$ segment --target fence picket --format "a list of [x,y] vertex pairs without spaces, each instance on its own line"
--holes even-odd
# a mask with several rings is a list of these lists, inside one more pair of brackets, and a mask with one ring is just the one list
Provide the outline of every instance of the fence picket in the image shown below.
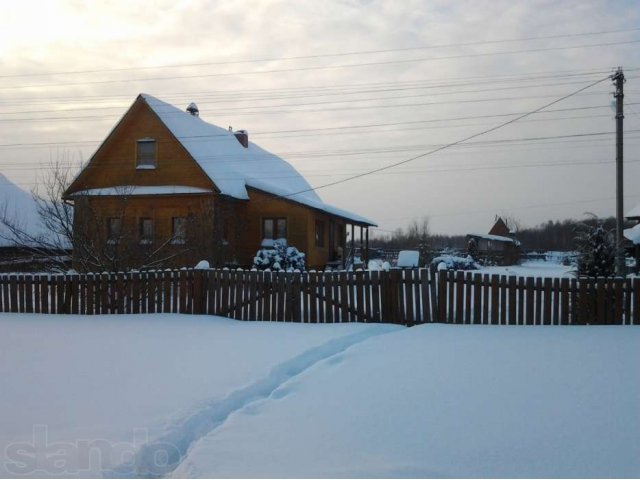
[[405,293],[403,302],[405,306],[404,315],[401,316],[405,319],[403,323],[407,326],[413,326],[415,323],[415,314],[413,292],[413,269],[408,269],[403,271],[403,281]]
[[483,274],[483,298],[482,311],[481,324],[489,324],[490,322],[489,314],[490,298],[490,274]]
[[491,324],[495,325],[499,324],[499,301],[500,297],[499,284],[500,279],[499,275],[491,275]]
[[526,291],[525,318],[525,325],[534,325],[534,292],[535,286],[533,278],[529,277],[530,278],[526,278],[525,291]]
[[364,305],[365,313],[364,311],[365,318],[365,322],[372,322],[372,288],[371,273],[373,272],[367,271],[363,271],[363,287]]
[[9,278],[10,302],[10,311],[13,313],[19,313],[18,300],[18,280],[16,275],[10,275]]
[[473,273],[473,318],[472,320],[473,324],[482,324],[482,275],[478,273]]
[[615,306],[613,324],[616,325],[622,324],[623,305],[624,283],[624,279],[616,277],[614,278]]
[[[33,313],[34,309],[33,308],[33,279],[32,275],[26,275],[24,278],[25,300],[25,307],[24,311],[27,313]],[[78,313],[77,311],[73,313]]]
[[464,324],[471,324],[472,299],[473,287],[473,281],[472,272],[468,271],[464,273]]
[[517,292],[517,278],[514,276],[509,276],[508,281],[508,316],[506,324],[513,325],[517,325],[517,318],[516,314],[517,302],[516,298]]
[[11,307],[9,289],[9,277],[6,275],[1,275],[0,278],[2,282],[2,300],[3,312],[11,312]]
[[640,308],[636,305],[640,296],[640,280],[621,278],[518,278],[511,276],[442,271],[436,274],[424,269],[344,272],[266,272],[235,270],[185,270],[176,271],[53,275],[13,274],[0,276],[0,311],[17,312],[89,314],[156,313],[164,312],[225,315],[236,319],[305,322],[388,322],[409,325],[436,321],[460,324],[558,325],[581,324],[639,324]]
[[542,325],[542,307],[543,287],[542,278],[539,277],[535,279],[535,325]]
[[354,287],[355,291],[357,319],[356,321],[361,322],[365,322],[364,293],[364,284],[363,279],[364,273],[361,269],[355,272]]
[[559,325],[560,318],[559,314],[560,308],[560,278],[553,278],[552,286],[553,294],[553,308],[552,319],[551,323],[554,325]]
[[549,278],[545,278],[543,283],[544,295],[543,317],[542,322],[545,325],[551,325],[552,319],[551,310],[552,312],[552,280]]
[[262,319],[266,321],[271,321],[271,314],[272,292],[272,287],[271,283],[272,273],[270,272],[262,272],[263,284],[263,304],[262,306],[263,310],[263,314]]
[[330,323],[334,322],[333,295],[333,276],[331,272],[324,272],[320,274],[323,278],[323,283],[325,287],[325,293],[326,309],[325,322]]
[[298,323],[302,321],[301,310],[301,272],[293,272],[292,278],[291,293],[292,294],[291,305],[292,312],[291,313],[291,321]]
[[631,279],[624,279],[624,310],[623,321],[620,323],[628,325],[631,323],[631,300],[632,288]]
[[457,271],[455,278],[456,285],[455,292],[456,297],[455,302],[455,323],[459,324],[463,324],[464,312],[464,271]]
[[372,296],[371,319],[372,322],[382,322],[381,316],[380,295],[380,272],[376,270],[371,272],[371,292]]
[[349,308],[348,287],[348,282],[349,278],[346,271],[342,271],[339,273],[340,285],[340,316],[341,322],[350,322],[351,320]]
[[640,325],[640,278],[634,278],[633,283],[634,301],[632,301],[633,313],[633,320],[632,324],[636,325]]

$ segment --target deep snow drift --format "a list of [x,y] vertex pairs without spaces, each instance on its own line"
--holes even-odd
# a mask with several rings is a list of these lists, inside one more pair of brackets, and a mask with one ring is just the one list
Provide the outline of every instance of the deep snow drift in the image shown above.
[[424,477],[627,477],[640,475],[640,374],[640,330],[636,327],[532,327],[425,325],[408,329],[389,325],[339,324],[316,325],[242,322],[212,317],[177,315],[134,315],[91,317],[19,315],[0,315],[0,450],[3,454],[1,476],[129,476],[136,473],[142,476],[285,477]]

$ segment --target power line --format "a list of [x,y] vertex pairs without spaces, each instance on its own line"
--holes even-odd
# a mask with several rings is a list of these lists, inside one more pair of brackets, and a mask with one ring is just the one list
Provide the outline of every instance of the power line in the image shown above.
[[[511,74],[501,75],[482,75],[458,77],[440,77],[429,82],[420,81],[390,82],[376,82],[324,85],[313,85],[301,87],[296,86],[279,88],[257,88],[237,90],[216,90],[216,93],[206,92],[168,92],[163,94],[164,97],[193,99],[203,97],[215,98],[221,96],[227,97],[234,94],[241,95],[245,98],[252,93],[259,94],[263,92],[310,92],[327,91],[339,89],[356,89],[393,86],[421,86],[425,88],[455,87],[472,85],[519,82],[525,81],[584,76],[590,76],[610,73],[610,69],[592,70],[574,70],[534,72],[518,75]],[[131,95],[96,95],[52,96],[48,91],[46,97],[31,100],[31,102],[47,102],[63,100],[70,101],[83,101],[87,99],[129,99]],[[18,104],[22,105],[30,102],[22,96]],[[627,67],[626,71],[635,71],[640,69],[636,67]]]
[[[429,147],[439,147],[443,145],[424,145],[426,144],[402,145],[353,150],[316,150],[296,152],[289,152],[286,156],[298,158],[307,158],[338,157],[358,155],[371,155],[397,153],[423,149]],[[470,142],[456,146],[461,148],[491,147],[505,145],[520,145],[532,142],[537,143],[548,140],[553,140],[544,144],[559,143],[567,143],[568,139],[600,138],[611,134],[614,132],[594,132],[590,133],[548,136],[511,138]],[[201,157],[202,160],[215,160],[217,164],[233,164],[241,161],[244,165],[253,162],[259,165],[274,157],[269,153],[255,154],[248,158],[243,154],[214,155]],[[0,164],[5,170],[41,170],[42,166],[24,166],[23,162],[15,163],[4,162]],[[132,157],[124,158],[109,158],[109,165],[117,167],[122,166],[130,166],[134,163]],[[298,174],[287,176],[251,177],[262,179],[298,178]],[[243,179],[245,176],[219,176],[217,180]],[[342,175],[345,170],[339,171],[335,170],[330,174],[313,175],[316,176],[331,176]],[[626,131],[629,135],[640,133],[640,129]],[[557,165],[580,165],[584,163],[572,163],[564,162]],[[88,164],[83,168],[103,168],[98,166]],[[607,162],[587,162],[586,164],[598,164]],[[469,170],[476,170],[478,167],[470,167]],[[437,171],[450,171],[447,169],[440,169]],[[516,167],[529,165],[516,164]],[[465,169],[454,169],[459,172]],[[531,164],[544,166],[547,164]],[[559,142],[554,140],[564,140]]]
[[[249,107],[239,107],[228,109],[229,110],[252,108],[272,108],[336,103],[369,101],[376,100],[389,100],[437,96],[458,95],[472,93],[481,93],[508,90],[516,90],[585,84],[587,80],[578,81],[547,83],[528,85],[514,85],[481,89],[444,92],[437,92],[398,96],[385,96],[370,98],[359,98],[347,100],[334,100],[322,102],[314,102],[298,104],[264,105],[256,105]],[[369,93],[384,93],[400,91],[429,89],[435,87],[427,86],[413,86],[415,87],[394,88],[350,91],[340,91],[324,93],[316,93],[291,96],[239,98],[228,98],[205,100],[198,100],[198,106],[225,103],[235,103],[249,101],[282,100],[315,97],[358,95]],[[92,104],[79,107],[49,110],[22,110],[15,112],[0,112],[0,115],[18,115],[28,113],[62,113],[78,111],[86,111],[122,109],[122,105],[102,106]],[[24,102],[19,104],[24,106]]]
[[[487,123],[447,124],[423,126],[410,126],[415,124],[434,123],[440,121],[456,121],[476,119],[482,119],[517,115],[521,112],[510,114],[486,115],[454,118],[450,119],[415,121],[334,127],[313,128],[296,130],[277,130],[261,132],[252,132],[251,137],[286,138],[314,137],[330,135],[362,135],[374,133],[401,133],[407,131],[418,131],[447,128],[464,128],[476,126],[483,126]],[[45,142],[23,143],[0,144],[0,148],[46,148],[70,146],[93,146],[103,141],[97,140],[59,141]],[[610,113],[591,115],[571,116],[565,117],[523,120],[523,122],[543,122],[573,120],[586,120],[597,118],[611,117]],[[211,137],[195,136],[187,136],[180,139],[197,138],[207,139]],[[390,126],[402,126],[402,129],[385,129]],[[158,140],[157,144],[172,143],[168,141]],[[607,106],[593,108],[608,108]],[[291,132],[300,132],[291,134]]]
[[433,154],[445,149],[452,147],[470,140],[497,130],[542,110],[576,95],[585,90],[610,79],[607,76],[575,91],[524,114],[512,119],[506,121],[498,125],[466,137],[457,141],[447,144],[443,146],[410,158],[381,167],[340,180],[290,194],[279,196],[283,198],[292,197],[296,195],[329,187],[344,183],[405,164]]
[[[394,175],[412,175],[423,173],[435,174],[442,173],[502,170],[525,168],[557,168],[579,166],[596,166],[614,164],[613,160],[604,160],[600,161],[586,161],[533,163],[501,165],[465,166],[446,168],[431,168],[407,170],[401,170],[386,172],[380,172],[377,174]],[[298,175],[274,175],[270,176],[251,177],[255,180],[282,180],[292,178],[298,178]],[[305,173],[304,177],[330,177],[350,174],[339,171],[335,171],[331,173]],[[246,177],[220,177],[219,180],[230,180],[244,178]],[[41,182],[29,182],[20,184],[34,186],[42,184]],[[626,160],[625,163],[640,163],[640,160]],[[5,170],[24,170],[28,168],[8,168]],[[0,185],[6,185],[11,184],[11,182],[0,182]]]
[[[414,102],[409,104],[405,104],[350,106],[325,108],[304,109],[290,110],[283,110],[239,111],[235,111],[239,109],[227,109],[224,112],[209,112],[213,115],[227,115],[230,110],[234,116],[273,115],[310,113],[352,110],[388,109],[399,108],[411,108],[447,104],[459,104],[480,103],[504,101],[517,101],[548,98],[552,98],[556,96],[550,95],[535,95],[516,97],[497,97],[478,99],[456,100],[429,102]],[[120,118],[121,114],[106,115],[59,116],[37,117],[7,118],[0,118],[0,123],[10,123],[30,121],[64,121],[98,119],[105,121],[115,118]],[[182,115],[183,112],[165,112],[166,115]]]
[[583,36],[607,35],[640,31],[640,28],[605,31],[562,34],[504,39],[436,45],[428,45],[390,49],[354,51],[283,57],[276,57],[257,59],[230,60],[182,64],[168,64],[152,66],[85,70],[78,70],[0,75],[0,78],[19,78],[39,76],[78,74],[107,73],[173,68],[203,67],[208,66],[283,61],[347,56],[356,55],[363,55],[432,49],[461,47],[540,40],[567,38],[573,38]]
[[128,83],[142,81],[146,82],[155,81],[234,76],[255,75],[270,73],[285,73],[305,71],[328,70],[347,68],[364,67],[445,60],[529,53],[551,51],[605,47],[640,43],[640,39],[627,41],[568,46],[560,46],[531,49],[515,50],[499,52],[489,52],[446,56],[396,60],[335,65],[300,67],[295,68],[232,72],[222,72],[207,74],[176,76],[118,79],[78,82],[56,83],[46,83],[26,85],[17,85],[0,87],[0,90],[7,90],[31,88],[96,85],[101,84]]

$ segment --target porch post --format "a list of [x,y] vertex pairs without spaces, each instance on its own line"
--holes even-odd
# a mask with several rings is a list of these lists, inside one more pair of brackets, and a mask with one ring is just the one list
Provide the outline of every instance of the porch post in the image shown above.
[[367,226],[365,230],[366,234],[365,247],[365,264],[368,269],[369,257],[369,227]]
[[355,258],[355,226],[352,222],[351,227],[351,246],[350,250],[352,259],[353,261]]

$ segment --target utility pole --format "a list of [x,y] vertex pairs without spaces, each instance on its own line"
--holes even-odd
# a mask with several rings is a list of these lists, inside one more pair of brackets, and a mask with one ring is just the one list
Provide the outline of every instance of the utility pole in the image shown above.
[[623,207],[623,121],[624,117],[623,108],[623,101],[624,97],[623,86],[625,82],[625,78],[621,66],[617,70],[611,77],[615,87],[614,97],[616,101],[616,204],[616,274],[619,276],[625,276],[625,264],[623,229],[624,214]]

